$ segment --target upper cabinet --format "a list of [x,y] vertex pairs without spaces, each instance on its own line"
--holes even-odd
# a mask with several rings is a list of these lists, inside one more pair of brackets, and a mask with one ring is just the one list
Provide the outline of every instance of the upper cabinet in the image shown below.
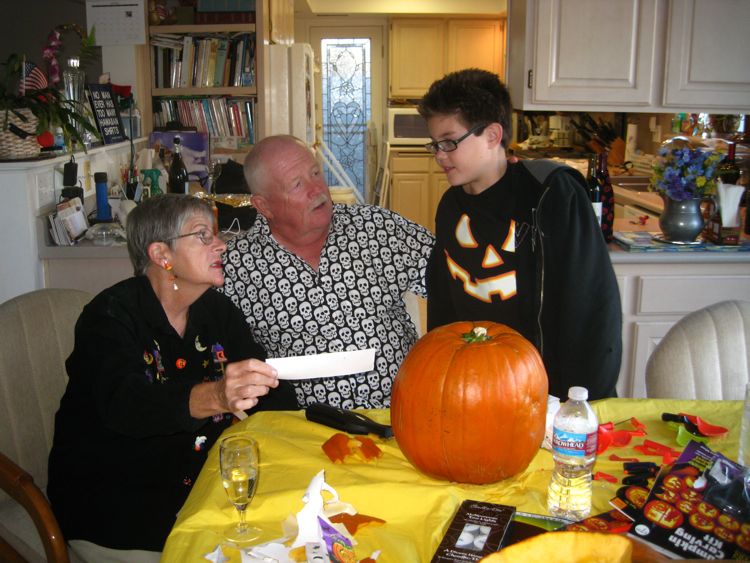
[[594,110],[601,107],[627,107],[631,111],[642,111],[653,104],[652,93],[659,43],[659,30],[663,23],[658,0],[620,0],[603,2],[599,0],[511,0],[509,63],[510,68],[509,83],[512,99],[516,107],[545,109]]
[[490,71],[504,78],[504,63],[505,43],[504,22],[499,20],[479,19],[456,19],[447,21],[447,34],[446,73],[468,68],[478,68]]
[[389,79],[389,97],[418,98],[424,95],[432,83],[449,72],[470,67],[483,68],[504,77],[505,41],[505,29],[504,20],[475,18],[393,18],[390,27]]
[[668,40],[663,102],[666,107],[699,106],[705,110],[718,109],[724,111],[729,107],[745,113],[750,107],[750,39],[747,34],[750,21],[750,3],[746,0],[681,0],[670,3]]
[[394,97],[421,97],[426,91],[434,80],[442,76],[445,68],[445,25],[442,19],[423,19],[393,19],[390,26],[389,83],[389,96]]
[[508,83],[515,108],[545,110],[642,112],[651,111],[698,111],[747,112],[750,108],[750,47],[744,28],[750,20],[750,2],[742,0],[514,0],[509,0],[509,66]]

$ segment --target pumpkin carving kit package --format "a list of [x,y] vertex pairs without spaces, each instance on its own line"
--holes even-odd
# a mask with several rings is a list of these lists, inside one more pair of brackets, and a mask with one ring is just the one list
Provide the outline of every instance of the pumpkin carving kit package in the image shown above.
[[691,559],[750,559],[750,498],[748,488],[750,475],[745,468],[699,442],[691,441],[674,464],[664,467],[657,477],[650,491],[636,514],[629,534],[672,556]]

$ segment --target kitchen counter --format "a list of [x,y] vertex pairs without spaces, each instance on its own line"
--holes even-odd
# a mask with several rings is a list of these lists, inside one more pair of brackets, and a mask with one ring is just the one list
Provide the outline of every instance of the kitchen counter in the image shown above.
[[37,218],[38,239],[40,243],[38,249],[38,258],[44,265],[45,287],[63,287],[79,289],[96,295],[104,289],[133,275],[133,270],[125,244],[106,246],[95,245],[92,241],[84,238],[72,246],[57,246],[51,243],[49,235],[45,230],[48,224],[45,216]]
[[636,191],[619,186],[613,182],[613,188],[616,204],[621,205],[633,205],[654,213],[660,214],[663,209],[663,202],[661,197],[654,192],[646,191]]
[[[12,239],[0,252],[0,303],[21,294],[45,287],[76,287],[76,285],[58,285],[50,273],[46,256],[46,224],[38,225],[39,219],[53,209],[59,198],[62,187],[63,165],[70,160],[70,154],[51,158],[36,160],[4,162],[0,163],[0,185],[3,197],[3,204],[0,208],[0,223]],[[94,196],[93,172],[106,172],[112,183],[120,177],[120,171],[130,163],[131,144],[126,142],[92,148],[87,152],[75,152],[79,179],[84,189],[84,196]],[[74,278],[84,280],[91,274],[80,263]],[[80,256],[80,247],[49,250]],[[147,139],[143,138],[134,141],[136,151],[146,144]],[[102,271],[107,271],[109,266],[98,263]],[[101,249],[91,249],[94,253],[101,254]],[[127,262],[127,257],[112,259]]]
[[[689,251],[671,252],[655,252],[629,251],[613,241],[609,246],[610,257],[613,264],[746,264],[750,265],[750,251],[724,252]],[[654,232],[659,232],[658,223],[652,219],[648,220],[645,225],[635,224],[628,219],[615,219],[614,226],[614,231],[626,232],[635,231],[641,232],[645,231]],[[655,196],[661,201],[660,197],[653,193],[635,192],[624,190],[630,194]],[[747,292],[750,296],[750,286]]]
[[[750,251],[724,252],[691,251],[669,252],[655,252],[629,251],[614,242],[609,245],[610,258],[613,264],[733,264],[747,264],[750,268]],[[750,299],[750,285],[746,297]],[[654,230],[658,231],[658,227]]]
[[[717,302],[730,299],[747,299],[750,294],[750,252],[689,252],[640,252],[628,251],[615,243],[610,243],[609,250],[620,292],[623,317],[622,343],[623,349],[621,368],[617,386],[618,395],[622,397],[646,397],[645,372],[646,364],[654,348],[675,322],[690,312]],[[625,219],[616,219],[614,227],[616,231],[658,231],[658,225],[634,225]]]

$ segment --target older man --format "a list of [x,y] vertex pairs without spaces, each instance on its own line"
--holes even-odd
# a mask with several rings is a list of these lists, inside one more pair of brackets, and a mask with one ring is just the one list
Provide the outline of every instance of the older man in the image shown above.
[[255,339],[265,347],[270,358],[370,348],[376,349],[375,370],[351,375],[294,382],[298,402],[301,408],[313,402],[323,402],[349,409],[357,407],[383,408],[389,406],[393,379],[404,357],[416,340],[416,330],[405,308],[403,294],[408,291],[425,297],[425,270],[434,241],[432,234],[424,228],[390,211],[373,206],[333,204],[321,167],[308,147],[293,136],[273,136],[260,141],[245,160],[245,175],[259,216],[249,231],[229,242],[224,258],[225,282],[223,290],[243,311]]

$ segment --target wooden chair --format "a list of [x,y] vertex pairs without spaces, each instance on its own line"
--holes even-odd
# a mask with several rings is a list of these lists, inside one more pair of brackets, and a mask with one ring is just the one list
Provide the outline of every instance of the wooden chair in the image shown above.
[[646,369],[647,397],[710,400],[744,400],[745,386],[750,379],[750,301],[723,301],[692,312],[678,321],[668,332],[654,350],[648,361]]
[[[66,544],[59,526],[45,495],[34,482],[33,477],[6,456],[0,453],[0,488],[21,505],[30,516],[42,542],[47,561],[55,563],[69,563]],[[8,562],[26,561],[30,558],[28,552],[22,555],[23,548],[17,549],[0,536],[0,560]]]
[[0,561],[35,561],[68,562],[67,549],[59,526],[44,494],[47,482],[47,460],[54,432],[54,417],[67,382],[64,361],[73,349],[75,324],[84,306],[91,298],[90,294],[78,290],[58,289],[42,289],[18,296],[0,305],[0,393],[0,476],[0,513]]

